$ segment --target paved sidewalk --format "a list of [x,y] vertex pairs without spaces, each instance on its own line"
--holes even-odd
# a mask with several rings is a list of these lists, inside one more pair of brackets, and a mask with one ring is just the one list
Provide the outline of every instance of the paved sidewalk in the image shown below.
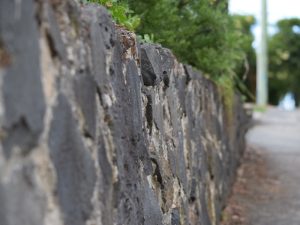
[[[248,145],[252,148],[259,149],[263,155],[267,170],[269,176],[277,180],[268,188],[271,190],[265,190],[265,196],[270,195],[267,201],[253,201],[252,205],[249,209],[248,215],[251,225],[300,225],[300,110],[288,112],[275,108],[270,108],[267,112],[257,117],[256,124],[249,132],[247,136]],[[277,190],[273,192],[272,188]]]
[[255,114],[255,126],[248,132],[247,137],[248,146],[240,167],[238,171],[237,179],[234,185],[232,194],[223,213],[223,218],[222,225],[300,225],[300,110],[289,112],[283,111],[276,108],[269,108],[267,112],[263,114]]

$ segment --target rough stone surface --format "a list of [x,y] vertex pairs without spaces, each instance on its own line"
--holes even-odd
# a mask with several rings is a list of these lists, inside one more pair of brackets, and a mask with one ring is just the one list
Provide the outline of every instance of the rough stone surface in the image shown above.
[[94,4],[80,5],[77,1],[69,0],[61,1],[5,0],[0,2],[0,196],[0,225],[82,225],[102,224],[107,225],[152,225],[187,224],[218,225],[221,211],[235,176],[235,172],[244,147],[244,136],[247,126],[247,119],[238,96],[234,100],[230,116],[226,112],[220,92],[215,84],[190,67],[179,63],[169,50],[158,45],[137,43],[135,34],[115,26],[106,10]]
[[7,57],[11,58],[9,63],[5,65],[1,65],[0,72],[1,78],[1,102],[3,102],[1,112],[1,123],[3,135],[3,148],[5,156],[9,157],[13,154],[27,154],[37,143],[39,135],[43,128],[43,120],[45,108],[44,97],[41,84],[40,57],[37,22],[35,18],[34,2],[30,0],[28,2],[22,1],[18,2],[5,0],[0,2],[0,38],[1,46],[7,53]]
[[57,100],[58,102],[53,111],[53,119],[50,127],[49,142],[50,155],[57,173],[57,193],[61,208],[64,214],[64,220],[66,225],[75,225],[83,224],[89,217],[92,210],[91,199],[92,197],[96,179],[96,175],[94,163],[88,151],[85,147],[77,127],[67,100],[64,96],[60,94]]

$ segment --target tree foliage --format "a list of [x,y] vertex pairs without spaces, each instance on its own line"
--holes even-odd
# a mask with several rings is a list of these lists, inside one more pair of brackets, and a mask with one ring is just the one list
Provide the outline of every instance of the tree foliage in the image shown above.
[[[128,17],[140,18],[136,32],[147,41],[160,43],[165,47],[170,48],[179,59],[183,62],[191,65],[201,70],[226,89],[230,89],[232,94],[235,85],[240,90],[248,92],[240,80],[240,73],[244,74],[247,72],[245,68],[246,62],[249,64],[248,56],[253,57],[251,44],[253,40],[250,32],[250,28],[254,21],[253,17],[233,16],[229,15],[227,10],[228,4],[227,0],[89,0],[95,2],[95,1],[107,6],[113,14],[113,18],[118,22],[125,25],[127,24]],[[127,9],[115,14],[114,13],[114,8],[120,6]]]
[[178,58],[183,61],[204,71],[212,76],[217,77],[232,74],[234,70],[244,57],[243,49],[241,48],[245,41],[245,37],[234,25],[233,18],[227,12],[227,1],[197,0],[129,0],[130,7],[141,17],[141,24],[136,31],[141,34],[149,34],[153,33],[156,41],[167,47],[172,49]]
[[279,100],[282,96],[290,90],[296,97],[297,102],[299,103],[300,97],[300,88],[299,90],[300,81],[300,19],[294,18],[292,19],[286,19],[282,20],[277,23],[278,32],[270,38],[269,43],[269,60],[270,64],[269,81],[269,94],[271,103],[277,104]]
[[138,33],[142,35],[154,34],[154,41],[160,43],[164,46],[170,48],[180,60],[201,70],[212,78],[230,93],[236,88],[245,94],[249,99],[253,96],[241,80],[245,74],[251,71],[245,67],[251,68],[252,75],[255,75],[255,55],[252,46],[253,37],[250,30],[251,26],[255,23],[254,17],[250,16],[233,16],[228,14],[227,5],[227,0],[132,0],[128,0],[131,9],[141,17],[141,23],[137,30]]

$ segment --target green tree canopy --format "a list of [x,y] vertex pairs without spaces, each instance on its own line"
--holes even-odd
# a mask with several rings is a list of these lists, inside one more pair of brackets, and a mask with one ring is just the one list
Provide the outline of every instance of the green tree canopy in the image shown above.
[[271,103],[277,104],[280,98],[286,93],[290,91],[294,94],[299,105],[300,95],[300,29],[300,19],[294,18],[292,19],[286,19],[282,20],[277,23],[278,31],[275,35],[271,36],[269,42],[269,61],[270,65],[269,80],[269,94]]

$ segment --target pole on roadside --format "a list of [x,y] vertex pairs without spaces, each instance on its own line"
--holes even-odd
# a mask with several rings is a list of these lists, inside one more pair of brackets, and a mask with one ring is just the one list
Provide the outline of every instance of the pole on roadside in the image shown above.
[[261,0],[261,31],[260,42],[259,47],[257,53],[257,69],[256,90],[256,104],[260,106],[266,106],[268,102],[268,67],[267,46],[267,0]]

